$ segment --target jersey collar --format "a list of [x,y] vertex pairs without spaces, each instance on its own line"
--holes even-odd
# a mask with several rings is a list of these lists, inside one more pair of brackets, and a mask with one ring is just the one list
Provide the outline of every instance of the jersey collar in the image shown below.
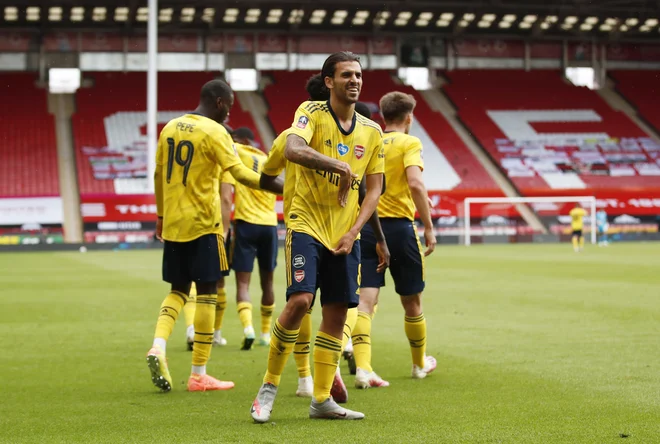
[[339,121],[330,104],[330,102],[328,99],[327,104],[330,113],[334,120],[339,130],[343,135],[347,136],[351,134],[354,130],[356,125],[356,114],[355,110],[352,119],[352,123],[350,129],[347,131],[344,130]]

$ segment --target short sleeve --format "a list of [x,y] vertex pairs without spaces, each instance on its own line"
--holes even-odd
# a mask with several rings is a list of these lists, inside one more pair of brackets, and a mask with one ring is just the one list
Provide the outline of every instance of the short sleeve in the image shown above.
[[417,137],[411,138],[411,143],[404,147],[405,151],[403,154],[403,158],[404,168],[408,168],[410,166],[416,166],[420,167],[420,169],[424,170],[423,153],[423,149],[421,141]]
[[299,136],[305,140],[307,144],[309,144],[314,133],[315,126],[315,121],[313,116],[314,112],[319,105],[318,103],[306,101],[302,103],[298,108],[295,114],[293,122],[288,134],[294,134]]
[[221,183],[224,183],[229,184],[234,186],[236,182],[234,178],[231,174],[231,173],[227,171],[223,171],[221,175],[221,180],[220,178]]
[[219,127],[220,129],[212,134],[209,134],[210,142],[212,149],[213,156],[215,157],[216,161],[221,167],[223,171],[227,171],[234,166],[241,163],[241,161],[239,157],[233,141],[227,132],[221,127]]
[[384,173],[384,160],[385,156],[382,138],[382,134],[379,132],[374,136],[372,136],[372,140],[373,152],[370,159],[366,169],[366,175]]

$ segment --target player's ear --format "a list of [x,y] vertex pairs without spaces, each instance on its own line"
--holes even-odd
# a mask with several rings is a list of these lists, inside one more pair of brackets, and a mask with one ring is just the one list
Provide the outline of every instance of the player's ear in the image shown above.
[[324,77],[324,82],[327,89],[330,90],[333,88],[334,84],[334,82],[332,78],[328,76]]

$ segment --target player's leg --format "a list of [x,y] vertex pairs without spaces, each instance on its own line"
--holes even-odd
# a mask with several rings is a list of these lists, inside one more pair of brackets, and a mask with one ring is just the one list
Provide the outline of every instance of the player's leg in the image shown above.
[[229,270],[227,270],[222,272],[222,276],[217,283],[217,297],[215,311],[213,346],[225,346],[227,343],[226,339],[222,337],[222,326],[227,303],[227,296],[225,286],[225,279],[229,274]]
[[377,242],[372,229],[368,226],[362,229],[361,241],[361,285],[358,309],[358,317],[352,335],[352,340],[354,349],[355,375],[355,388],[385,387],[390,384],[378,376],[373,370],[371,364],[371,330],[374,308],[378,301],[380,287],[385,286],[384,274],[377,271],[379,260],[377,252]]
[[336,403],[331,394],[341,354],[343,332],[347,310],[354,307],[359,303],[360,267],[360,242],[356,240],[352,252],[348,255],[334,256],[330,251],[324,248],[322,254],[321,266],[319,272],[322,308],[322,321],[314,345],[314,391],[309,416],[313,419],[364,419],[364,414],[343,408]]
[[312,309],[310,308],[304,316],[300,326],[298,337],[294,346],[294,357],[298,372],[298,387],[295,395],[301,397],[313,397],[313,382],[309,358],[311,348],[312,324]]
[[231,265],[231,253],[233,242],[232,230],[231,229],[227,231],[227,239],[224,240],[225,252],[229,251],[228,260],[229,269],[221,271],[222,277],[218,280],[217,287],[217,296],[215,316],[213,346],[225,346],[227,343],[226,339],[222,337],[222,327],[227,304],[227,296],[225,286],[225,278],[229,276]]
[[585,249],[584,248],[585,241],[584,234],[581,230],[579,236],[579,249],[581,250]]
[[197,300],[194,325],[195,331],[191,375],[188,381],[188,391],[228,390],[234,386],[233,382],[219,381],[206,373],[206,366],[210,356],[213,343],[215,316],[218,290],[217,283],[222,277],[222,272],[228,269],[228,265],[222,235],[210,234],[201,237],[193,241],[194,251],[191,255],[190,273],[196,283],[197,289]]
[[575,229],[572,234],[572,238],[571,239],[573,248],[575,252],[578,252],[579,250],[579,236],[577,231]]
[[[283,371],[289,356],[293,350],[303,318],[313,303],[317,285],[317,276],[319,253],[321,247],[320,243],[308,235],[288,230],[285,243],[285,253],[287,284],[287,302],[274,325],[270,343],[267,368],[263,383],[251,408],[251,414],[255,422],[263,423],[269,420]],[[295,262],[296,258],[304,258]]]
[[422,292],[425,287],[424,259],[423,252],[418,236],[413,225],[408,220],[391,220],[383,227],[386,232],[386,239],[398,239],[398,242],[388,242],[391,252],[390,271],[394,281],[396,293],[400,295],[401,302],[404,309],[404,329],[410,345],[413,364],[412,374],[413,378],[421,379],[436,368],[436,362],[434,358],[426,355],[427,324],[422,308]]
[[250,350],[255,340],[255,334],[252,322],[252,305],[249,293],[249,286],[257,251],[259,230],[259,226],[241,220],[237,220],[234,225],[234,229],[232,256],[232,267],[235,273],[237,290],[236,296],[237,310],[243,329],[244,337],[241,347],[242,350]]
[[187,300],[190,287],[190,279],[186,268],[188,244],[184,243],[165,241],[163,252],[162,276],[164,281],[171,283],[171,290],[162,302],[157,321],[152,348],[148,351],[146,359],[151,375],[152,383],[162,391],[170,391],[172,387],[172,381],[167,364],[166,355],[166,345],[178,317]]
[[186,326],[186,337],[187,347],[190,352],[193,348],[194,338],[194,321],[196,301],[196,287],[193,282],[190,288],[189,294],[186,303],[183,308],[184,315]]
[[270,333],[273,313],[275,308],[274,283],[274,271],[277,265],[278,244],[277,231],[277,227],[273,226],[262,226],[260,240],[257,250],[257,255],[260,277],[260,281],[262,293],[261,302],[261,336],[259,342],[260,345],[266,345],[270,343]]

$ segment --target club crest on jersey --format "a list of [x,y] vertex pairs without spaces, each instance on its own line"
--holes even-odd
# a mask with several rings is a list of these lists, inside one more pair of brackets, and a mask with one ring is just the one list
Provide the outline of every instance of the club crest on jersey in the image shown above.
[[341,143],[338,143],[337,148],[338,153],[342,156],[348,153],[349,149],[349,147],[348,146]]
[[305,116],[300,116],[299,118],[296,126],[301,129],[305,129],[309,121],[309,119]]
[[296,281],[297,282],[299,283],[303,281],[305,277],[305,273],[304,270],[296,270],[294,273],[294,277]]
[[365,148],[364,147],[360,145],[356,145],[354,148],[355,157],[360,160],[363,156],[365,151]]

